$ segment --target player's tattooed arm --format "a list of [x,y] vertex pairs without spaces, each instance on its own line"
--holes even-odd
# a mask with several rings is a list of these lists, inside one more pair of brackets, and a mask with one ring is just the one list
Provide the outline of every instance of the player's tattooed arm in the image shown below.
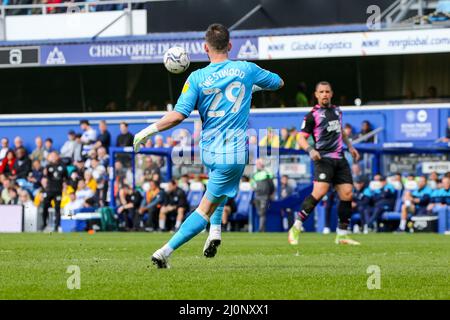
[[347,145],[348,149],[352,156],[354,160],[355,161],[359,161],[360,157],[359,152],[353,147],[352,143],[349,139],[347,135],[343,129],[342,130],[342,137],[345,144]]
[[301,132],[298,136],[298,143],[301,148],[308,153],[313,161],[320,160],[321,158],[320,153],[311,146],[309,144],[305,137]]

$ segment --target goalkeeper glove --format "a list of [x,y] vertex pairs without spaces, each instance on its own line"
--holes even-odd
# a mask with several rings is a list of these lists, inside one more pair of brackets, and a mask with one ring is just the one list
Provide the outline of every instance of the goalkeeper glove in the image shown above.
[[140,148],[141,148],[141,144],[143,144],[153,135],[159,132],[156,126],[156,124],[151,124],[151,125],[140,131],[134,136],[133,146],[135,152],[139,152]]

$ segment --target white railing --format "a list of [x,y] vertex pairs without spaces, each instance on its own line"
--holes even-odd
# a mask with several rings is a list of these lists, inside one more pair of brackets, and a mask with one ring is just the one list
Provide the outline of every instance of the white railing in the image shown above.
[[[133,35],[134,17],[139,16],[136,21],[143,21],[142,14],[138,10],[134,10],[137,5],[143,5],[146,3],[175,1],[177,0],[114,0],[100,1],[98,0],[94,2],[69,2],[54,4],[35,4],[13,5],[0,5],[0,41],[15,39],[22,39],[24,34],[27,34],[32,28],[27,29],[22,27],[26,18],[30,20],[29,26],[35,26],[37,22],[41,26],[46,24],[42,21],[48,19],[53,24],[59,28],[57,33],[61,33],[67,29],[61,28],[61,21],[67,17],[68,24],[76,20],[90,21],[95,31],[97,30],[96,34],[88,37],[96,38],[101,35],[105,34],[105,31],[113,29],[117,30],[117,26],[122,26],[125,20],[126,28],[125,35]],[[89,14],[99,13],[101,20],[97,20]],[[109,12],[112,18],[108,20],[103,12]],[[54,38],[50,32],[48,35],[48,39]],[[142,35],[142,28],[136,32]],[[34,34],[30,39],[34,39],[38,36]],[[112,8],[105,8],[105,6],[115,6]],[[37,29],[46,32],[45,28]],[[70,34],[75,33],[71,30]],[[100,21],[104,21],[103,25]],[[83,32],[80,32],[84,37]]]

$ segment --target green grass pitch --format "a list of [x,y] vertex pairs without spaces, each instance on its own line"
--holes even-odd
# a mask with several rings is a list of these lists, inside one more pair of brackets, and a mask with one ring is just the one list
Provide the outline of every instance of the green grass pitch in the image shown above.
[[[308,233],[301,235],[300,245],[294,247],[287,244],[286,234],[268,234],[225,233],[218,255],[213,259],[203,258],[202,249],[206,234],[201,234],[174,253],[171,259],[172,269],[156,270],[149,260],[150,254],[168,240],[171,235],[160,233],[73,233],[69,234],[0,234],[0,299],[232,299],[450,299],[450,237],[436,234],[381,234],[359,235],[353,237],[363,243],[360,247],[338,246],[333,243],[334,236]],[[372,264],[380,267],[381,289],[367,289],[368,274],[367,269]],[[72,275],[66,271],[71,264],[80,267],[80,289],[71,290],[67,289],[67,279]]]

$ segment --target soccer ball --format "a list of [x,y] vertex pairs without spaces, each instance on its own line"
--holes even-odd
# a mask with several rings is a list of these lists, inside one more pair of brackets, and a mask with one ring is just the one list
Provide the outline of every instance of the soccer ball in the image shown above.
[[188,54],[184,48],[175,46],[167,50],[164,55],[163,60],[165,66],[168,71],[175,74],[179,74],[183,72],[188,68],[190,64],[190,60]]

